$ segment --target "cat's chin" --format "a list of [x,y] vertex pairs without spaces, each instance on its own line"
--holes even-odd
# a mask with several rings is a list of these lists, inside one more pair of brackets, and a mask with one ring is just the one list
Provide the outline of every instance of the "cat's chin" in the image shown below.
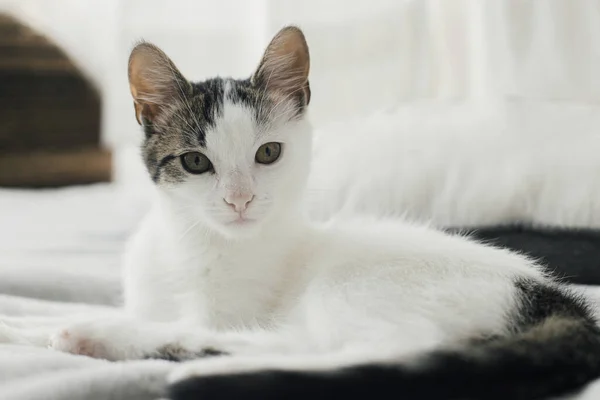
[[228,238],[233,239],[240,238],[244,238],[251,237],[257,234],[260,230],[262,225],[259,220],[255,219],[248,218],[240,219],[242,218],[220,224],[215,227],[219,232]]

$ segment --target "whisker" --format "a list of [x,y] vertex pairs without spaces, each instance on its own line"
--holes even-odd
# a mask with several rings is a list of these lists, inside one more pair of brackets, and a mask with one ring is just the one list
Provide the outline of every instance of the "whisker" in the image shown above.
[[201,222],[199,219],[198,221],[192,224],[191,225],[189,228],[187,228],[178,240],[178,242],[180,242],[186,237],[188,233],[192,231],[192,229],[198,226]]

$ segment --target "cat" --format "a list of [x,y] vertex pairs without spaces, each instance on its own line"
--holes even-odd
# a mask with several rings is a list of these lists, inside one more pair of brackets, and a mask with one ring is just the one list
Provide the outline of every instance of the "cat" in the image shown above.
[[304,217],[304,192],[311,162],[311,127],[307,117],[311,94],[309,82],[310,55],[302,30],[291,26],[280,30],[269,44],[256,70],[248,80],[216,78],[196,83],[188,81],[161,49],[142,41],[132,51],[127,69],[136,118],[145,133],[141,154],[157,193],[155,204],[128,245],[124,260],[124,315],[69,322],[38,341],[56,350],[112,360],[159,358],[187,362],[174,370],[168,395],[174,399],[201,398],[292,399],[371,396],[410,399],[532,399],[572,392],[600,375],[600,331],[588,302],[544,272],[541,265],[522,255],[428,227],[392,219],[346,216],[317,224]]

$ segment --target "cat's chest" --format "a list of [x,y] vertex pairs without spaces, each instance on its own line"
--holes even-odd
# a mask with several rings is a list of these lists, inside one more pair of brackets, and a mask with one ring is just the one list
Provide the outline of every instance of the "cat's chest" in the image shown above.
[[182,307],[185,313],[195,313],[203,319],[203,323],[217,329],[225,329],[260,326],[264,327],[273,324],[276,317],[289,302],[290,287],[293,283],[286,271],[289,266],[286,257],[276,252],[264,253],[258,248],[250,252],[212,251],[197,255],[194,272],[188,276],[190,297],[184,300]]

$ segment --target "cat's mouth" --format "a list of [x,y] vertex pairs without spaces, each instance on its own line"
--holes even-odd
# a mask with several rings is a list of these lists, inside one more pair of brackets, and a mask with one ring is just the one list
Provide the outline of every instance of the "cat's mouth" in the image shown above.
[[227,225],[234,226],[243,226],[250,225],[256,222],[256,220],[254,219],[244,217],[240,217],[228,223],[227,224]]

